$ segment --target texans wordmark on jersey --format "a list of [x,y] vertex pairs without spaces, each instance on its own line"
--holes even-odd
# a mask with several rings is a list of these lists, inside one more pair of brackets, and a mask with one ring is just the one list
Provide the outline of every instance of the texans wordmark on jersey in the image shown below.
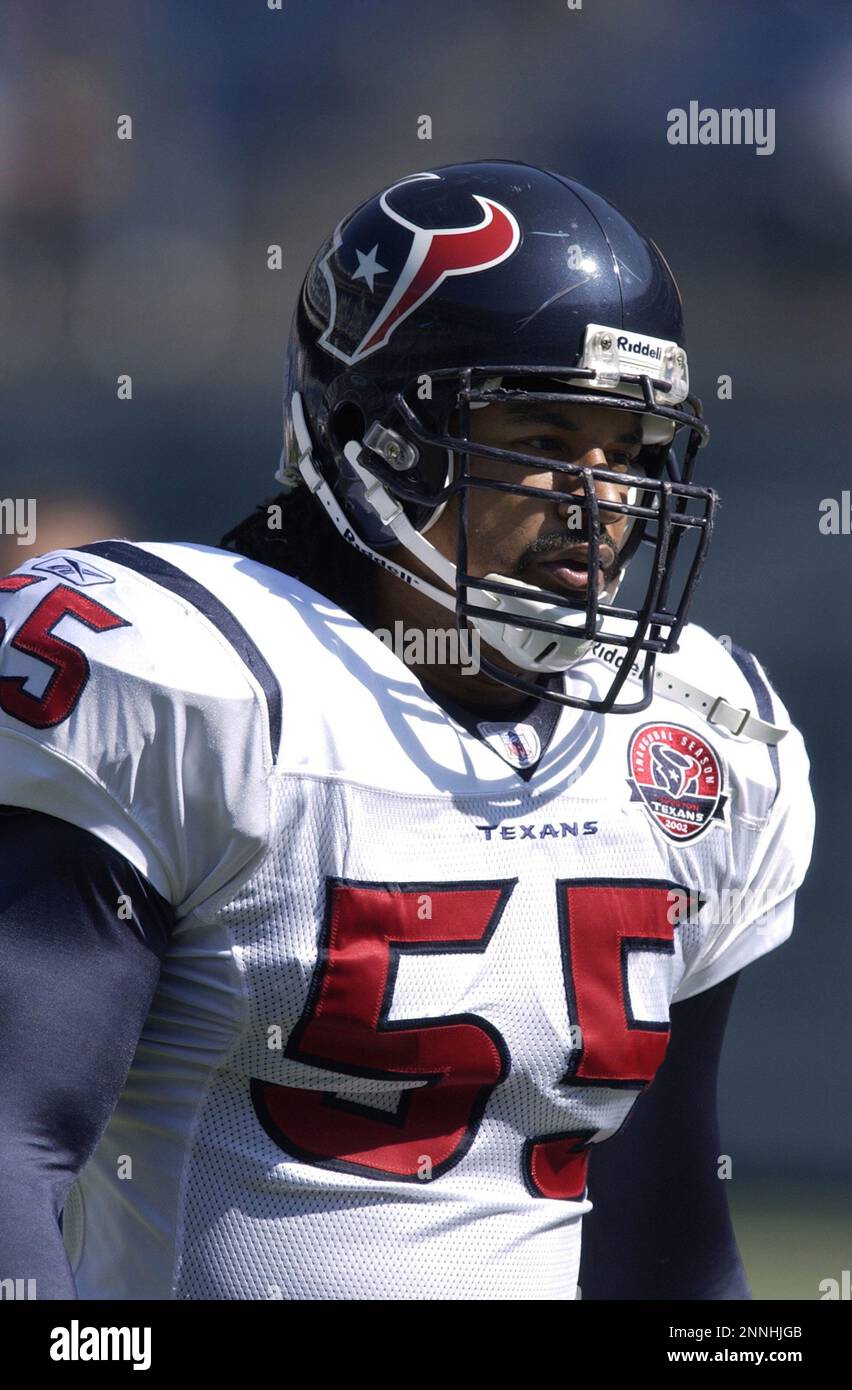
[[[665,1056],[670,1005],[706,989],[785,940],[791,929],[793,896],[809,860],[814,817],[802,740],[794,728],[776,748],[734,737],[658,693],[641,715],[602,716],[563,706],[518,728],[467,728],[433,701],[397,655],[347,613],[296,580],[232,554],[197,545],[110,543],[41,557],[0,582],[0,802],[52,813],[95,833],[129,859],[175,907],[177,923],[148,1020],[116,1112],[66,1206],[64,1232],[81,1298],[575,1298],[589,1149],[617,1131]],[[782,724],[787,715],[754,659],[738,662],[700,627],[688,626],[670,669]],[[571,670],[592,692],[611,674],[599,651]],[[118,1175],[130,1155],[132,1181]]]

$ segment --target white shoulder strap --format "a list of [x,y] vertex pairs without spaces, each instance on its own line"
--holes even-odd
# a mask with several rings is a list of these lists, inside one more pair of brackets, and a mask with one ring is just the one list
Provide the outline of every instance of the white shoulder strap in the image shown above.
[[720,695],[716,697],[656,666],[654,680],[655,690],[662,695],[698,712],[712,725],[722,727],[734,735],[758,741],[771,746],[779,743],[789,732],[788,728],[777,726],[760,718],[751,710],[733,705]]

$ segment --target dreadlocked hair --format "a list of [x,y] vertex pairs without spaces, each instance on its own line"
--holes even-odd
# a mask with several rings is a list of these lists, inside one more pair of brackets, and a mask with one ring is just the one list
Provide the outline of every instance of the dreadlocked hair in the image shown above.
[[304,485],[289,492],[282,492],[257,505],[251,513],[222,537],[220,547],[290,575],[363,621],[367,618],[373,586],[374,563],[344,540],[324,511]]

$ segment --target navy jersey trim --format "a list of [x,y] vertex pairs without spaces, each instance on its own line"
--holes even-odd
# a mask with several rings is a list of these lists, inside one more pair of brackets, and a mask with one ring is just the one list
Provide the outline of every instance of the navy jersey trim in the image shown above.
[[[447,713],[471,735],[478,738],[485,746],[489,746],[479,727],[480,723],[486,722],[513,724],[524,723],[532,726],[537,734],[541,745],[539,756],[533,764],[525,768],[509,766],[514,773],[525,782],[529,782],[541,764],[553,738],[562,712],[562,706],[552,701],[531,697],[518,709],[512,711],[512,717],[506,720],[484,719],[482,712],[461,704],[425,682],[420,682],[430,699]],[[564,673],[550,675],[544,685],[546,689],[564,691]]]
[[[762,719],[772,723],[776,722],[776,717],[769,687],[758,667],[755,658],[751,653],[731,642],[731,654],[738,667],[747,680],[755,700],[757,712]],[[776,787],[773,805],[779,791],[781,779],[779,753],[776,745],[767,745],[767,749],[774,773]]]
[[192,605],[208,618],[231,646],[262,688],[266,702],[273,760],[277,762],[282,730],[282,695],[279,682],[257,645],[226,606],[203,585],[169,562],[129,542],[110,540],[79,547],[79,551],[96,555],[128,568],[159,584]]

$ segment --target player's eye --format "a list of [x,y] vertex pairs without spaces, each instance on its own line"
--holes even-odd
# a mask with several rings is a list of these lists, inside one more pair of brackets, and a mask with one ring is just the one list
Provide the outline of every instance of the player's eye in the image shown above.
[[544,452],[560,452],[564,446],[563,440],[559,436],[551,435],[542,435],[540,436],[530,437],[517,441],[525,450],[530,447],[534,450]]

